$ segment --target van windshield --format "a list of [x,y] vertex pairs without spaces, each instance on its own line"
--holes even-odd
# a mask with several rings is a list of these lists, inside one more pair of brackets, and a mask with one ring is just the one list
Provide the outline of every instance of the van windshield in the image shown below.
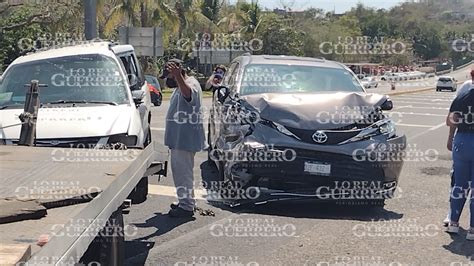
[[102,103],[125,104],[129,102],[128,98],[126,81],[122,77],[118,64],[110,58],[100,55],[85,55],[71,56],[41,60],[18,64],[13,66],[4,73],[0,86],[0,108],[8,106],[12,106],[15,108],[23,108],[26,96],[26,92],[31,80],[38,80],[40,84],[47,85],[39,88],[39,93],[40,102],[44,104],[49,103],[73,102],[80,103]]

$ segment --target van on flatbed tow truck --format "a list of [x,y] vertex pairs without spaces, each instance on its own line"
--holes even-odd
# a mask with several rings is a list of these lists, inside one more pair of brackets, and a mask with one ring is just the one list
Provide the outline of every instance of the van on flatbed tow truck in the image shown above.
[[[78,263],[86,265],[123,265],[123,236],[136,233],[133,227],[124,226],[122,214],[135,202],[141,202],[146,199],[148,179],[151,175],[166,176],[167,162],[155,162],[154,144],[150,132],[149,94],[138,67],[133,73],[127,66],[136,59],[132,46],[115,46],[107,44],[92,44],[93,47],[74,47],[55,50],[19,59],[18,66],[9,67],[0,81],[0,228],[0,265],[74,265]],[[92,84],[90,77],[80,79],[89,82],[89,87],[78,84],[67,85],[55,84],[52,77],[76,68],[82,70],[84,65],[99,63],[105,60],[109,62],[108,69],[113,68],[111,83],[98,86]],[[23,85],[31,80],[25,97]],[[100,74],[91,77],[103,80]],[[73,53],[82,55],[70,58]],[[34,67],[40,63],[45,67]],[[73,120],[80,116],[83,120]]]

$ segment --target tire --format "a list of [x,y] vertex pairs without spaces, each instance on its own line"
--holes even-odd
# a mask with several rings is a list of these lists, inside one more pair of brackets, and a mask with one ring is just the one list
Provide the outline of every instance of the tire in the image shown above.
[[147,198],[148,192],[148,177],[142,177],[138,184],[136,186],[129,195],[127,198],[131,200],[133,204],[139,204],[145,202]]
[[[127,198],[131,200],[133,204],[137,204],[142,203],[147,200],[148,190],[148,176],[144,177],[143,176],[136,186],[132,191]],[[151,133],[151,129],[149,127],[147,131],[147,136],[144,142],[144,148],[148,146],[152,141]]]
[[224,171],[225,163],[223,161],[220,161],[216,162],[216,163],[218,170],[218,179],[221,181],[225,181],[225,176]]
[[146,147],[152,142],[151,131],[150,126],[147,131],[147,136],[144,142],[144,148]]
[[154,106],[161,106],[162,102],[162,97],[163,99],[162,94],[161,94],[157,96],[157,105]]
[[80,260],[80,265],[123,265],[124,261],[124,225],[122,211],[120,208],[114,212],[107,222],[106,227],[104,227],[94,239]]

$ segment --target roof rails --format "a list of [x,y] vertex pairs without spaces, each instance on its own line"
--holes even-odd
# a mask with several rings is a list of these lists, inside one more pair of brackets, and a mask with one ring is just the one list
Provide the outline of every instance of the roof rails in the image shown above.
[[112,47],[119,44],[115,41],[109,40],[96,39],[92,39],[94,40],[72,40],[62,43],[58,44],[54,44],[50,46],[46,46],[41,48],[35,49],[34,50],[27,53],[26,54],[26,55],[33,54],[37,52],[41,52],[46,51],[57,49],[70,47],[75,46],[92,44],[96,43],[107,42],[108,44],[108,49],[111,50],[111,46]]
[[284,59],[301,61],[318,62],[324,62],[326,59],[322,57],[313,58],[307,57],[288,56],[284,55],[265,55],[262,57],[268,60],[279,60]]

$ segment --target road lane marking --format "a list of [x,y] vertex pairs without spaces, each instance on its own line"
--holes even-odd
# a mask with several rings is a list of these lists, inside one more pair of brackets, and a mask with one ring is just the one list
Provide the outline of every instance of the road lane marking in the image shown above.
[[426,113],[422,113],[406,112],[400,112],[396,111],[398,112],[392,112],[395,113],[405,115],[410,115],[427,116],[435,116],[446,117],[446,114],[438,114]]
[[438,129],[446,125],[444,124],[446,123],[442,123],[440,124],[430,128],[411,137],[408,137],[407,140],[410,141],[423,135],[430,132]]
[[423,109],[440,110],[449,110],[449,108],[447,107],[425,107],[409,106],[398,106],[400,107],[396,107],[391,110],[393,110],[409,108],[418,109]]
[[430,125],[426,125],[412,124],[396,123],[397,126],[412,127],[416,127],[431,128],[434,126]]
[[[148,187],[148,193],[150,194],[162,196],[177,197],[176,192],[176,188],[173,186],[169,186],[159,185],[149,184]],[[206,200],[207,193],[205,189],[201,189],[197,188],[199,189],[194,189],[195,197],[196,200]]]
[[433,97],[429,95],[421,95],[417,96],[411,95],[413,96],[406,95],[402,96],[401,94],[400,96],[394,97],[393,96],[394,101],[396,99],[423,99],[421,100],[429,99],[436,102],[437,101],[451,101],[456,97],[449,96],[451,97]]
[[407,101],[404,99],[399,99],[394,101],[395,103],[399,102],[397,103],[410,104],[423,104],[434,105],[432,104],[441,105],[446,105],[446,103],[442,102],[436,102],[426,101],[422,102],[418,101]]
[[430,129],[428,130],[432,131],[436,130],[444,126],[448,127],[447,126],[446,123],[442,123],[438,125],[434,127],[433,127]]
[[446,96],[427,94],[413,94],[409,95],[396,95],[391,98],[420,98],[427,99],[425,98],[434,99],[454,99],[455,97],[455,95],[446,95]]

